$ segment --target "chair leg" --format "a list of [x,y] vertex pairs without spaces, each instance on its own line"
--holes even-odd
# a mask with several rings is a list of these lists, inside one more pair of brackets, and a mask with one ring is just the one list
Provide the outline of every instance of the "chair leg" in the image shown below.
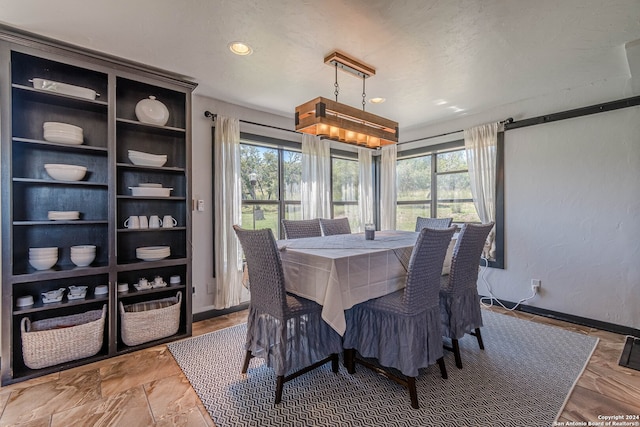
[[476,336],[479,346],[480,350],[484,350],[484,346],[480,330],[480,328],[476,328],[475,331],[474,335]]
[[411,402],[411,406],[415,409],[419,409],[416,386],[415,377],[407,377],[407,386],[409,390],[409,393]]
[[457,368],[462,369],[462,364],[460,351],[459,344],[457,339],[452,339],[452,344],[455,360],[455,361]]
[[355,372],[355,349],[345,349],[344,351],[345,359],[345,363],[347,370],[349,374],[354,374]]
[[339,370],[339,357],[337,353],[335,353],[331,355],[332,371],[332,372],[337,374]]
[[247,349],[246,353],[242,369],[241,373],[244,374],[246,374],[248,369],[249,363],[252,357],[253,357],[251,351]]
[[442,357],[437,360],[441,372],[441,376],[443,379],[447,379],[448,377],[447,371],[446,369],[445,362],[443,357]]
[[284,381],[284,377],[285,376],[281,375],[277,377],[276,386],[275,405],[279,404],[281,401],[283,389]]

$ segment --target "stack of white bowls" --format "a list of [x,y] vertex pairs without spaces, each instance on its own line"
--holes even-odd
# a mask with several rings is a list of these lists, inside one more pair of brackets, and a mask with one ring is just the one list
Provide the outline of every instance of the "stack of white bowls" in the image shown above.
[[170,246],[150,246],[148,247],[140,247],[136,249],[136,257],[145,261],[155,261],[160,260],[166,258],[170,256]]
[[58,247],[44,247],[42,248],[29,248],[29,264],[37,270],[45,270],[49,269],[55,265],[58,259]]
[[44,122],[43,126],[44,132],[44,139],[50,142],[54,142],[72,145],[79,145],[83,143],[83,129],[74,125],[57,122]]
[[164,165],[167,161],[167,155],[157,155],[138,151],[132,150],[128,150],[128,156],[131,161],[134,165],[147,166],[151,166],[160,167]]
[[94,261],[96,253],[96,245],[80,245],[76,246],[71,246],[71,260],[76,266],[80,267],[84,267],[90,265]]

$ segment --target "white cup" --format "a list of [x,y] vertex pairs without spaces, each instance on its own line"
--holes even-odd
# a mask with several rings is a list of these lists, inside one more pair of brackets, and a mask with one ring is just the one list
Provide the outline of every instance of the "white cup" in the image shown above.
[[126,221],[125,219],[124,226],[127,228],[132,229],[136,229],[140,228],[140,221],[138,216],[130,216]]
[[167,228],[171,228],[177,225],[177,220],[170,215],[165,215],[162,220],[162,227]]
[[163,224],[158,215],[152,215],[149,219],[149,228],[160,228]]
[[149,228],[148,218],[145,216],[139,216],[139,228],[144,229]]
[[164,282],[163,278],[160,276],[156,276],[154,279],[154,284],[157,285],[162,285]]
[[145,278],[140,278],[138,282],[138,286],[141,288],[149,288],[150,286],[148,280]]

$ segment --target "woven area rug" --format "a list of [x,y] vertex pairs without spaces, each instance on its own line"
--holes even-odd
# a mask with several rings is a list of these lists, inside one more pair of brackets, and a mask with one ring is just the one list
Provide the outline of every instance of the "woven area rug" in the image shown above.
[[341,364],[339,374],[332,374],[329,364],[285,384],[282,403],[274,407],[275,375],[258,359],[252,359],[246,379],[240,373],[244,354],[245,324],[169,344],[169,348],[217,426],[492,426],[551,426],[597,343],[596,338],[491,312],[483,311],[484,325],[482,329],[485,351],[479,350],[475,337],[469,336],[460,341],[464,369],[455,368],[453,354],[444,352],[449,379],[441,379],[437,365],[421,370],[417,385],[420,409],[411,409],[408,393],[403,387],[359,365],[355,375],[350,375]]

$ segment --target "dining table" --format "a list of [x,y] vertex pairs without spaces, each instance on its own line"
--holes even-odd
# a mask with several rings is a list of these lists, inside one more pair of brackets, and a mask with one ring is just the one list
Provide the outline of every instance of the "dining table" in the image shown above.
[[[358,233],[285,240],[278,240],[277,245],[280,252],[284,273],[285,287],[288,292],[316,302],[322,306],[322,318],[342,336],[346,329],[345,311],[357,304],[392,293],[404,288],[409,261],[418,236],[417,232],[394,230],[376,231],[374,240],[367,240],[364,233]],[[455,235],[448,249],[442,274],[447,274],[455,241]]]

